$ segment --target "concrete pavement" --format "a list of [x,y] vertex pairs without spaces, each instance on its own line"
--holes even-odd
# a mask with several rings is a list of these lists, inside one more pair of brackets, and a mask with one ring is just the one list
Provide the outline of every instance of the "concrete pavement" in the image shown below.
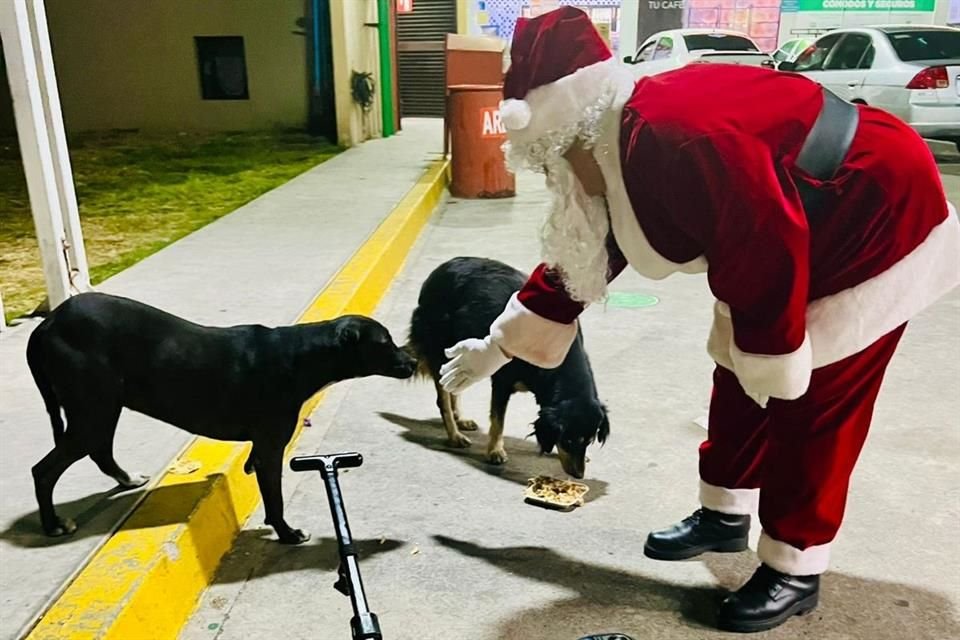
[[[485,434],[478,433],[470,450],[448,450],[430,384],[368,379],[335,386],[299,442],[298,453],[359,450],[365,465],[340,477],[372,609],[379,614],[386,640],[571,640],[590,633],[622,631],[638,639],[696,639],[729,637],[711,629],[714,607],[724,590],[739,586],[756,567],[754,553],[718,556],[680,563],[657,563],[642,556],[644,534],[688,514],[697,504],[697,446],[705,433],[694,421],[706,412],[712,366],[704,350],[712,303],[703,277],[678,275],[657,283],[627,272],[613,284],[620,302],[588,310],[582,321],[601,396],[611,409],[612,435],[605,448],[593,448],[587,474],[591,488],[586,505],[570,513],[549,512],[523,503],[525,479],[540,473],[561,474],[556,458],[540,458],[528,435],[536,407],[528,396],[515,395],[507,415],[507,465],[493,468],[484,461]],[[834,547],[832,571],[825,577],[820,610],[760,637],[891,640],[960,638],[960,471],[955,463],[960,456],[960,290],[912,321],[881,391],[874,427],[853,480],[845,525]],[[315,539],[303,547],[285,548],[273,543],[259,513],[252,517],[180,640],[237,640],[262,637],[349,639],[350,602],[331,588],[338,560],[323,487],[317,475],[285,473],[289,523],[312,530]],[[537,177],[519,176],[517,199],[506,201],[453,201],[434,219],[377,314],[396,335],[404,335],[421,283],[435,266],[456,255],[485,255],[528,270],[537,260],[536,232],[548,199]],[[464,396],[464,413],[485,427],[489,387],[479,384]],[[945,176],[953,201],[960,199],[960,176]]]
[[[438,121],[406,121],[403,133],[387,140],[374,141],[348,151],[283,185],[105,282],[99,290],[135,298],[202,323],[223,325],[253,322],[270,325],[290,323],[411,188],[441,149],[442,137]],[[55,497],[60,514],[76,519],[80,527],[73,537],[51,540],[41,535],[29,468],[53,446],[49,423],[24,361],[25,342],[36,322],[26,322],[0,337],[0,437],[0,485],[3,497],[0,506],[0,593],[4,615],[0,617],[0,638],[13,638],[40,611],[145,493],[138,491],[116,494],[112,483],[85,458],[69,470],[59,482]],[[115,445],[116,457],[124,467],[159,477],[177,452],[193,439],[190,435],[137,414],[124,412]]]

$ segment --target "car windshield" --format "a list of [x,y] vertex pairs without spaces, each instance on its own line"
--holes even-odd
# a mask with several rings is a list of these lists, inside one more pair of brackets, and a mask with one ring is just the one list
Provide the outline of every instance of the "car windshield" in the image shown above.
[[706,50],[729,51],[749,51],[754,52],[759,51],[755,44],[747,38],[739,36],[726,34],[699,34],[695,35],[685,35],[684,38],[688,51],[701,51]]
[[891,33],[887,34],[899,58],[905,62],[928,60],[942,60],[960,58],[960,31],[932,30],[919,30],[915,31]]

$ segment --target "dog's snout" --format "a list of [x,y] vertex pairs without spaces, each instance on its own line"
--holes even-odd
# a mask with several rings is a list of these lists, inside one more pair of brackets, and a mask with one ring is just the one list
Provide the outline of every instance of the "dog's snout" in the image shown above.
[[571,453],[567,451],[558,445],[557,451],[562,467],[567,474],[578,479],[582,479],[585,474],[585,455],[579,455]]
[[405,378],[412,377],[416,371],[417,365],[417,360],[403,350],[398,350],[395,356],[395,360],[393,369],[398,377]]

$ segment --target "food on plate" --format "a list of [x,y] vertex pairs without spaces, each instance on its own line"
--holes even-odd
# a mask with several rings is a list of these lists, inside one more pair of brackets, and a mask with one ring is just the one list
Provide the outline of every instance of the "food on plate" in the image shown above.
[[535,478],[528,479],[525,495],[527,501],[538,505],[567,510],[574,508],[583,504],[583,499],[589,488],[586,484],[554,478],[542,475]]

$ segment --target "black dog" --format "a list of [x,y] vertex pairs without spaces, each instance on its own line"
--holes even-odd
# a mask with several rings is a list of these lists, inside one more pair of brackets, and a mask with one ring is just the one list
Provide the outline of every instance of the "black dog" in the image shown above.
[[[443,350],[464,339],[485,337],[492,323],[505,307],[510,297],[523,286],[526,278],[523,273],[503,263],[483,258],[459,257],[446,262],[433,271],[422,286],[417,307],[412,315],[409,341],[406,347],[418,360],[418,370],[421,375],[433,377],[437,392],[437,401],[451,446],[466,447],[472,443],[460,430],[477,430],[476,422],[461,420],[457,396],[445,392],[439,384],[439,370],[446,360]],[[533,392],[540,409],[534,428],[541,451],[548,454],[556,445],[564,471],[578,479],[584,476],[586,448],[597,438],[602,444],[610,433],[606,407],[599,401],[592,371],[580,331],[562,364],[556,369],[542,369],[516,358],[493,375],[490,415],[490,432],[487,450],[489,462],[501,465],[507,458],[503,443],[503,422],[510,396],[517,391]]]
[[274,527],[281,543],[298,544],[310,538],[284,521],[281,482],[284,449],[292,437],[302,404],[319,390],[340,380],[375,375],[409,379],[415,371],[416,361],[395,345],[387,329],[372,319],[348,315],[331,321],[274,328],[252,325],[223,328],[200,326],[130,299],[89,292],[72,298],[53,311],[30,336],[26,358],[51,420],[56,447],[32,468],[42,525],[47,535],[58,536],[74,532],[76,524],[55,514],[52,496],[55,484],[68,467],[87,454],[103,472],[128,488],[145,485],[147,477],[126,473],[113,458],[113,438],[123,406],[196,434],[220,440],[251,441],[254,446],[244,469],[256,472],[268,524]]

